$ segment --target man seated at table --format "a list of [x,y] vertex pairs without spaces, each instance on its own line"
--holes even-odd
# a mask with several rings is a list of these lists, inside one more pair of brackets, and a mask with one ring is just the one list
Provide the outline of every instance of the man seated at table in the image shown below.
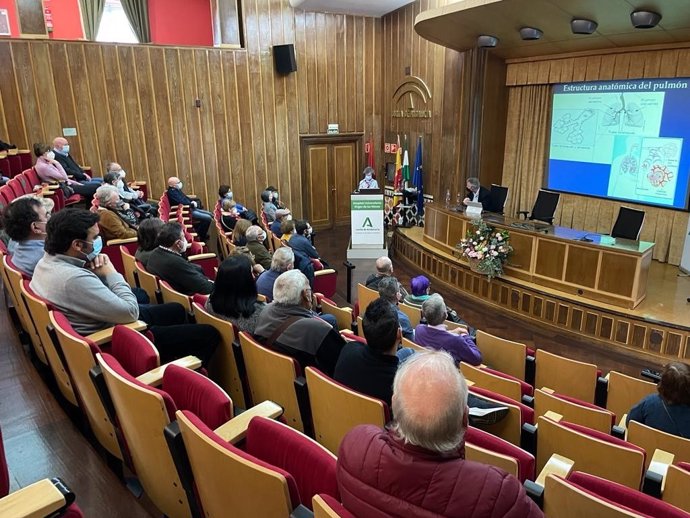
[[481,186],[478,177],[469,177],[466,182],[467,194],[462,203],[466,206],[471,202],[477,202],[482,203],[483,208],[487,210],[491,208],[491,194],[489,190]]
[[338,454],[337,477],[343,505],[356,516],[381,518],[391,516],[421,516],[489,518],[540,518],[544,514],[527,495],[518,479],[499,468],[486,464],[465,460],[464,437],[468,425],[467,384],[448,353],[435,351],[414,354],[400,366],[394,378],[392,404],[395,421],[386,430],[374,425],[360,425],[348,432],[341,443]]

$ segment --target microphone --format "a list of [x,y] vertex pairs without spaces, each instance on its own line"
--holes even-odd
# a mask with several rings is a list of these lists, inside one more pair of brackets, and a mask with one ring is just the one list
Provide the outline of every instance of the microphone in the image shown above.
[[593,239],[589,238],[588,236],[592,235],[596,235],[594,234],[588,233],[579,238],[578,240],[582,242],[593,242]]

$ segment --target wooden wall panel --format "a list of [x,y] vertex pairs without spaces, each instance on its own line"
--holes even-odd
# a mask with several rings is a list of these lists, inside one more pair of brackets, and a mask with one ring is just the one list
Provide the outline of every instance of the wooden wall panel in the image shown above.
[[[50,141],[65,127],[75,127],[79,135],[69,138],[75,159],[101,173],[107,160],[116,160],[128,171],[128,178],[149,181],[153,195],[161,195],[169,176],[179,176],[186,185],[185,190],[201,197],[208,204],[215,202],[219,183],[230,183],[238,201],[258,208],[260,192],[269,184],[277,185],[285,202],[300,216],[304,202],[301,176],[300,135],[325,134],[329,123],[338,123],[342,132],[373,133],[381,144],[383,92],[391,83],[382,81],[383,23],[381,19],[294,11],[284,0],[246,1],[243,12],[246,46],[244,50],[103,44],[83,42],[0,40],[0,101],[0,137],[25,148],[38,141]],[[273,44],[295,43],[298,72],[285,76],[275,74],[272,51]],[[377,151],[377,162],[384,164],[383,154]]]

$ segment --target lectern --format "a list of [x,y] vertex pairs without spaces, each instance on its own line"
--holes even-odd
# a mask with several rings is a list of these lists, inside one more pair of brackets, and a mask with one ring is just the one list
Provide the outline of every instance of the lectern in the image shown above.
[[384,234],[384,199],[382,191],[377,189],[359,190],[351,194],[351,239],[347,255],[348,259],[375,259],[386,254]]

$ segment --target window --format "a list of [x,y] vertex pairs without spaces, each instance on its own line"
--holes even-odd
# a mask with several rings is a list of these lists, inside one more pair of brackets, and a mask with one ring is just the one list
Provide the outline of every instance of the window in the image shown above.
[[101,42],[134,43],[138,43],[138,39],[133,31],[122,6],[120,0],[106,0],[102,18],[100,23],[96,41]]

